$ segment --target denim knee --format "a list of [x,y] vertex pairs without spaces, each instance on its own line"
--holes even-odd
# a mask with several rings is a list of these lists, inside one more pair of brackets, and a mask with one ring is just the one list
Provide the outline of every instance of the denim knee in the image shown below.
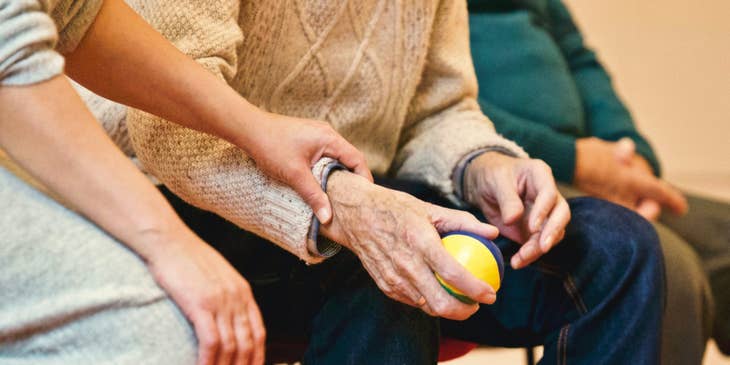
[[656,232],[651,224],[633,211],[603,200],[586,197],[569,199],[573,219],[566,230],[566,241],[561,249],[569,251],[562,253],[575,258],[579,277],[590,282],[590,285],[601,287],[608,292],[618,290],[629,285],[641,287],[641,291],[659,300],[663,307],[665,291],[664,264],[662,252]]

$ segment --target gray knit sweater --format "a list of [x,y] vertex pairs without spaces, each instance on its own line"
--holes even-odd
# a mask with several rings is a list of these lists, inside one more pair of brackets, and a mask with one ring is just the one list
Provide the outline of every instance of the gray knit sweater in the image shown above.
[[64,61],[61,55],[74,50],[93,21],[101,5],[102,0],[0,0],[0,85],[27,85],[47,80],[63,72]]

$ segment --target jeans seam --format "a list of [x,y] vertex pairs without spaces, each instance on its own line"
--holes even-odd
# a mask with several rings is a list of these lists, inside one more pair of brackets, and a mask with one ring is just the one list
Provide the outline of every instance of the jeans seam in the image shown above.
[[582,298],[573,281],[572,277],[569,273],[568,275],[566,275],[563,283],[566,291],[567,291],[576,306],[581,313],[581,315],[585,315],[588,311]]
[[588,312],[587,308],[580,294],[575,285],[571,275],[562,273],[546,265],[537,266],[537,269],[542,272],[561,278],[563,282],[563,287],[570,297],[580,314],[583,315]]
[[567,364],[567,342],[568,332],[570,327],[570,323],[561,328],[558,341],[557,364],[563,364],[563,365]]

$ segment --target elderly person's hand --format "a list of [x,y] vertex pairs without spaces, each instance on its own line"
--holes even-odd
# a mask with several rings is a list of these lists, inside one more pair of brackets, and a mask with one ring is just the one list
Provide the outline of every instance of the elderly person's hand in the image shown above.
[[680,192],[664,181],[655,177],[649,165],[643,158],[636,154],[633,142],[629,139],[623,139],[617,142],[610,142],[595,138],[583,138],[576,141],[576,165],[574,181],[576,187],[594,196],[608,200],[636,211],[647,219],[655,219],[663,207],[677,214],[683,214],[687,208],[687,201]]
[[327,192],[333,207],[334,217],[331,223],[322,227],[322,233],[353,251],[381,290],[392,299],[420,308],[431,315],[460,320],[466,319],[478,309],[478,304],[466,304],[449,295],[436,280],[434,273],[438,273],[444,280],[478,302],[493,303],[496,298],[494,289],[471,274],[444,249],[438,232],[465,230],[490,238],[495,238],[499,231],[494,227],[480,222],[469,213],[439,207],[419,200],[410,195],[378,186],[357,175],[342,171],[335,171],[329,178]]
[[515,268],[521,268],[535,261],[563,238],[565,227],[570,219],[570,211],[567,203],[558,191],[550,169],[542,160],[514,158],[498,152],[486,152],[473,160],[466,169],[464,181],[464,200],[480,208],[491,223],[495,224],[503,235],[521,244],[521,249],[511,258],[511,265]]

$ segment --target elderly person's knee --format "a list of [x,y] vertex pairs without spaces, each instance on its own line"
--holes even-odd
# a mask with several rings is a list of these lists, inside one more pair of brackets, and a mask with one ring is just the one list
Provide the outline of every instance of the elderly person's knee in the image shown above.
[[664,260],[657,236],[651,224],[633,211],[600,199],[583,197],[569,200],[572,214],[572,219],[566,230],[566,242],[557,246],[556,254],[576,263],[580,262],[588,270],[594,270],[610,281],[605,284],[608,289],[617,285],[645,285],[657,294],[664,293]]

